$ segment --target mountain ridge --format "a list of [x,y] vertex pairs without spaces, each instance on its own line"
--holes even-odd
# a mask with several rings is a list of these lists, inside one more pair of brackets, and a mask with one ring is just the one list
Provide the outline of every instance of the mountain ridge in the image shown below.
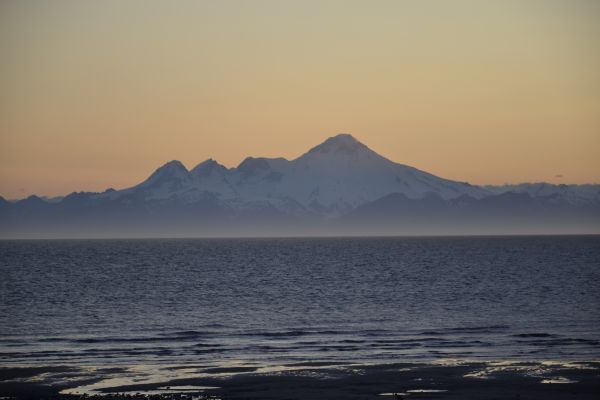
[[294,159],[258,157],[246,157],[237,167],[227,168],[210,157],[189,170],[179,160],[172,160],[162,165],[139,184],[120,190],[110,189],[100,193],[74,192],[61,198],[45,199],[33,195],[21,201],[0,201],[0,220],[7,229],[0,228],[0,235],[14,230],[27,232],[36,228],[48,230],[64,225],[93,230],[100,226],[106,229],[127,224],[126,228],[161,233],[168,225],[171,232],[184,226],[193,234],[199,229],[210,232],[225,228],[236,230],[272,224],[282,229],[302,225],[307,229],[317,226],[355,229],[373,225],[372,232],[377,233],[379,228],[419,231],[429,225],[451,231],[454,226],[507,226],[516,231],[527,225],[532,227],[552,224],[557,228],[584,223],[587,231],[600,231],[600,185],[553,185],[544,183],[498,186],[480,186],[442,178],[410,166],[392,161],[378,154],[349,134],[341,134],[331,137]]
[[[441,178],[409,166],[393,162],[373,151],[349,134],[340,134],[327,139],[295,159],[256,157],[247,157],[237,167],[227,168],[212,159],[204,161],[190,171],[191,177],[184,172],[185,168],[181,163],[172,161],[160,167],[143,183],[126,190],[138,190],[148,186],[152,179],[164,169],[174,170],[176,165],[178,182],[189,183],[181,187],[188,194],[208,189],[222,199],[235,200],[243,199],[255,201],[259,200],[292,198],[314,213],[329,210],[330,215],[337,216],[367,201],[371,201],[388,193],[401,192],[412,198],[419,198],[430,192],[434,192],[445,198],[451,198],[467,193],[475,197],[483,197],[487,191],[476,186]],[[151,197],[164,197],[167,193],[185,196],[172,185],[169,190],[156,188]],[[217,173],[210,183],[201,182],[200,176],[210,176]]]

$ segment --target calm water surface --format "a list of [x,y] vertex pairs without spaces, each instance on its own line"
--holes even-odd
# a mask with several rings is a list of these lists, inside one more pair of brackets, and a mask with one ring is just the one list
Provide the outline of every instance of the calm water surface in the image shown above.
[[306,361],[374,362],[385,361],[428,361],[447,358],[469,359],[600,360],[600,236],[568,237],[390,238],[173,240],[0,241],[0,365],[31,364],[91,365],[116,364],[194,364],[223,365],[235,360],[273,365]]

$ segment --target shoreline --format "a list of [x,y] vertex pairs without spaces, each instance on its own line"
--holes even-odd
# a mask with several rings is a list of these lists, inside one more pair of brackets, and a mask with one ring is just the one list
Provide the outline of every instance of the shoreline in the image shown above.
[[[314,400],[337,399],[486,399],[596,399],[600,389],[600,361],[562,363],[558,362],[520,362],[496,361],[492,362],[444,362],[424,364],[409,363],[375,364],[371,365],[357,364],[336,365],[325,362],[298,363],[296,368],[283,368],[279,371],[264,372],[250,367],[199,368],[197,376],[133,383],[118,379],[119,374],[126,374],[126,370],[117,367],[97,369],[94,374],[84,374],[82,368],[66,366],[26,367],[0,367],[0,398],[17,400],[44,399],[66,400],[73,399],[185,399],[278,400],[291,399]],[[95,394],[87,393],[75,394],[77,388],[98,387]]]

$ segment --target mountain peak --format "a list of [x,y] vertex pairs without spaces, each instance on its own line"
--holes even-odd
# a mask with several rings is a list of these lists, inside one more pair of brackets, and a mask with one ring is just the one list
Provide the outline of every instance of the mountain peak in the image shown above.
[[162,170],[167,171],[182,171],[188,172],[187,168],[179,161],[177,160],[173,160],[166,163],[162,166],[157,169],[157,172]]
[[340,133],[336,135],[328,138],[323,144],[327,143],[331,145],[331,144],[340,145],[348,145],[361,144],[358,140],[348,133]]
[[208,159],[201,162],[189,172],[195,171],[193,170],[201,169],[213,166],[220,165],[220,164],[213,159],[211,158]]
[[177,160],[173,160],[166,163],[160,167],[152,174],[151,179],[152,177],[172,176],[179,177],[187,175],[189,172],[185,166],[181,162]]
[[206,176],[211,175],[215,171],[219,171],[223,172],[227,170],[227,168],[220,164],[212,158],[210,158],[200,163],[190,171],[191,174],[199,176]]
[[264,158],[248,157],[242,161],[237,168],[243,175],[248,176],[252,175],[259,170],[266,170],[270,168],[268,161]]
[[357,142],[359,141],[355,138],[354,138],[352,134],[342,132],[327,139],[330,140],[337,140]]
[[173,160],[166,163],[162,166],[157,169],[146,181],[141,184],[141,186],[145,186],[162,183],[163,181],[175,179],[180,180],[185,179],[189,176],[189,172],[185,166],[181,162],[177,160]]
[[319,145],[311,149],[308,153],[355,153],[360,150],[364,149],[368,149],[367,147],[356,139],[350,134],[345,133],[340,133],[327,139]]
[[45,204],[46,202],[40,197],[36,195],[31,195],[26,198],[18,202],[23,204],[34,205]]

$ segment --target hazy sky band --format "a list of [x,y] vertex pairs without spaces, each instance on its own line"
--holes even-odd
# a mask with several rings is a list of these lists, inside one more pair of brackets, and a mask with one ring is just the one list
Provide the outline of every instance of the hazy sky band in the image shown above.
[[386,157],[450,179],[480,183],[539,181],[575,183],[600,182],[600,2],[592,1],[181,1],[4,1],[0,5],[0,195],[11,198],[35,193],[49,195],[63,194],[76,190],[99,190],[136,184],[167,160],[179,159],[189,168],[210,157],[230,167],[238,164],[246,155],[295,157],[337,132],[349,132]]

